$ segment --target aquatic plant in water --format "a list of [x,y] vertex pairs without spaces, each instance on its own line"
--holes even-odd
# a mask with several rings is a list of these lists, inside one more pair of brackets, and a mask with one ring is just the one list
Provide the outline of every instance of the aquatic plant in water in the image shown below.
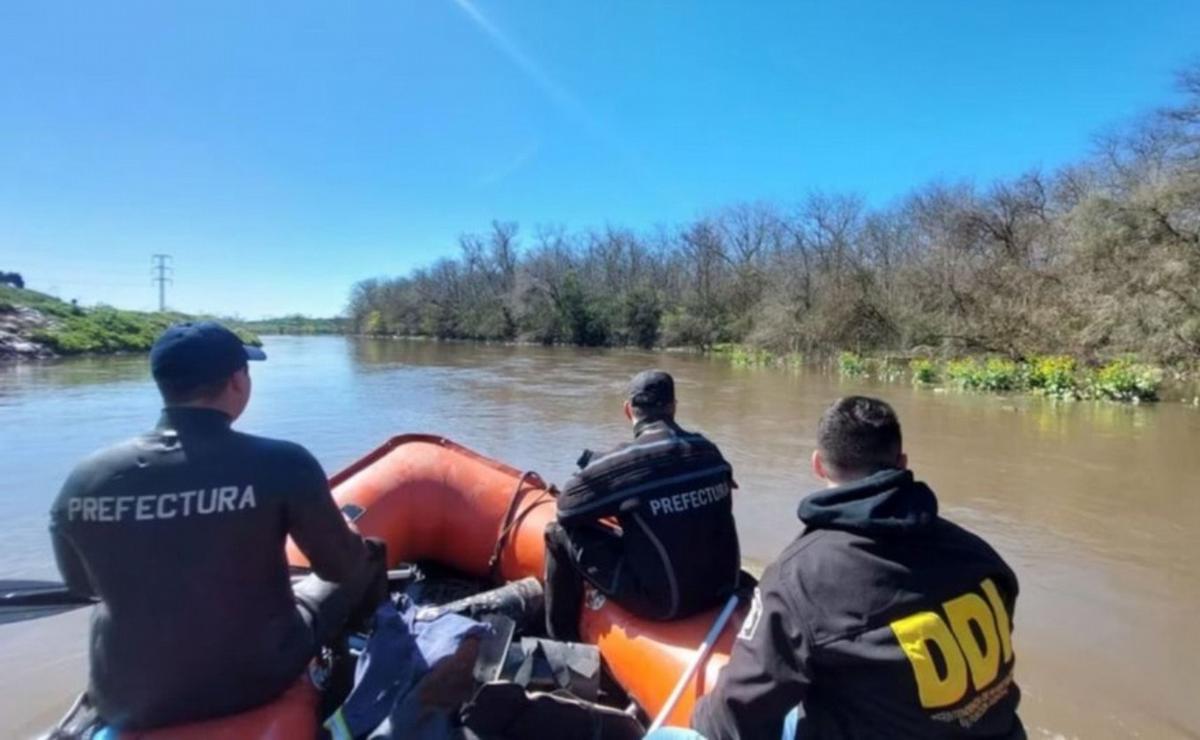
[[1123,357],[1109,363],[1098,370],[1091,382],[1090,389],[1095,397],[1128,402],[1152,401],[1158,399],[1158,392],[1163,380],[1162,369],[1136,362],[1133,357]]
[[912,373],[912,379],[914,384],[923,385],[931,385],[938,382],[939,376],[936,364],[932,360],[923,358],[915,358],[910,362],[909,366]]
[[977,390],[994,392],[1016,390],[1021,386],[1021,368],[1011,360],[1000,358],[990,358],[982,363],[973,358],[949,361],[946,366],[946,376],[959,388],[965,390]]
[[860,355],[853,352],[845,351],[840,354],[838,358],[838,367],[841,375],[851,377],[862,377],[869,374],[869,366],[867,361]]
[[1025,378],[1027,387],[1038,394],[1063,399],[1076,398],[1081,394],[1077,380],[1077,363],[1074,358],[1062,355],[1034,357],[1026,366]]

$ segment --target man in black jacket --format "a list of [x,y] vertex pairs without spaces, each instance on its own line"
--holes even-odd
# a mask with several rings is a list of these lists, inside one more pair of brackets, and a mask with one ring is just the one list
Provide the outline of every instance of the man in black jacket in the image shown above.
[[[684,617],[717,604],[733,591],[740,569],[740,554],[731,501],[732,470],[715,445],[698,433],[684,431],[674,421],[676,407],[673,378],[665,372],[651,370],[636,375],[631,382],[624,411],[634,430],[634,440],[598,457],[586,451],[580,461],[580,470],[568,481],[558,499],[558,522],[546,527],[547,630],[556,639],[577,640],[583,580],[630,611],[648,619],[669,620]],[[619,527],[610,526],[609,520],[614,517]]]
[[[364,541],[341,516],[319,463],[300,445],[233,432],[230,425],[246,407],[252,389],[246,361],[266,359],[264,354],[215,322],[173,325],[156,341],[151,353],[152,372],[166,405],[155,430],[94,454],[75,467],[51,510],[52,541],[60,572],[71,591],[101,600],[93,613],[88,696],[105,721],[121,729],[143,729],[221,716],[266,703],[286,690],[301,674],[319,646],[333,638],[355,611],[368,611],[387,590],[382,546]],[[308,558],[314,573],[292,590],[284,549],[289,535]]]
[[981,538],[940,517],[934,491],[914,479],[902,448],[900,426],[893,409],[881,400],[853,396],[838,401],[823,414],[811,467],[830,487],[803,500],[798,513],[807,528],[765,572],[727,664],[712,692],[701,700],[693,715],[693,726],[707,738],[1024,738],[1024,731],[1016,712],[1020,692],[1013,679],[1012,617],[1018,590],[1016,575]]

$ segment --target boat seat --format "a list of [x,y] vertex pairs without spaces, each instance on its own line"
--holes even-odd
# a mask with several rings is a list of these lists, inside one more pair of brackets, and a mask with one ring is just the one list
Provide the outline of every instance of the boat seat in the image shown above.
[[194,723],[145,731],[127,731],[119,733],[118,740],[315,740],[317,732],[319,695],[306,672],[283,694],[272,702],[244,712]]

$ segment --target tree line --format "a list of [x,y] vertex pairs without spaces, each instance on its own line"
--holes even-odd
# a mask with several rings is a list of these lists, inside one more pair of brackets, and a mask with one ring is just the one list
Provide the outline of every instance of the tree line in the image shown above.
[[366,334],[611,346],[711,346],[739,342],[773,352],[916,351],[999,354],[1016,359],[1047,353],[1067,353],[1089,361],[1130,352],[1156,362],[1177,363],[1200,358],[1200,63],[1179,73],[1180,101],[1099,138],[1093,155],[1050,174],[1035,170],[982,188],[970,183],[929,183],[886,207],[870,208],[855,194],[814,192],[795,204],[737,203],[678,227],[638,231],[617,227],[573,232],[543,227],[524,238],[515,222],[495,221],[487,232],[460,236],[460,253],[399,277],[366,279],[353,286],[347,313],[355,331]]

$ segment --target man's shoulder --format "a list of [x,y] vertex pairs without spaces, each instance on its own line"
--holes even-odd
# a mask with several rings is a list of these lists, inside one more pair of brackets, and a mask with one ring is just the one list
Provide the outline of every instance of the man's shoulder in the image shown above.
[[715,446],[711,439],[701,430],[686,428],[676,422],[672,422],[664,427],[664,432],[683,440],[695,442],[706,443]]
[[296,490],[328,490],[326,473],[316,457],[304,446],[293,441],[234,432],[236,443],[241,447],[240,456],[244,464],[251,464],[269,479]]
[[234,431],[233,438],[236,443],[245,447],[255,453],[285,461],[289,460],[299,462],[315,461],[315,458],[309,450],[299,443],[287,440]]
[[811,597],[820,599],[823,593],[842,590],[848,576],[855,575],[847,568],[855,568],[864,549],[869,546],[870,538],[858,533],[837,529],[818,528],[802,530],[780,553],[768,567],[782,583],[790,584]]
[[77,462],[72,471],[72,477],[80,474],[95,477],[118,472],[124,468],[138,465],[141,454],[147,444],[147,434],[141,434],[93,451]]
[[61,489],[58,500],[90,495],[101,489],[108,483],[130,469],[141,467],[142,452],[146,444],[146,435],[138,435],[93,451],[77,462],[68,475]]
[[984,560],[992,560],[1005,568],[1009,567],[997,550],[985,539],[980,535],[965,527],[939,515],[933,526],[935,534],[944,541],[955,545],[960,549],[971,550]]
[[849,539],[854,536],[842,531],[829,529],[817,529],[813,530],[802,530],[780,553],[772,563],[781,570],[794,569],[806,559],[812,557],[815,552],[849,546]]

